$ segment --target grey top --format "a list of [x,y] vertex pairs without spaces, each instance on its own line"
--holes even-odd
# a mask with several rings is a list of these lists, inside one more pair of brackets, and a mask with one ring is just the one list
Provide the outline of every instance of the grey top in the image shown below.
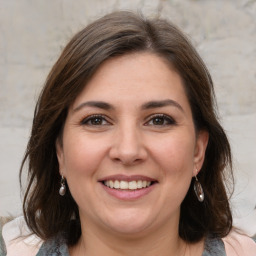
[[[69,256],[68,247],[63,238],[59,237],[51,240],[46,241],[41,247],[39,251],[36,256]],[[224,244],[222,240],[218,238],[214,238],[208,237],[205,241],[204,251],[202,255],[203,256],[226,256]]]

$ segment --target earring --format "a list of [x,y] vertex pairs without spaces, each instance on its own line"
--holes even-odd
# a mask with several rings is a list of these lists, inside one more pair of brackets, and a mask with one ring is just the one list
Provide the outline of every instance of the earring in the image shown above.
[[200,183],[197,178],[197,176],[195,176],[194,189],[196,195],[199,202],[203,202],[204,200],[204,192],[202,187]]
[[64,196],[66,192],[66,190],[65,179],[63,175],[61,177],[61,183],[60,181],[61,185],[61,186],[59,190],[59,194],[62,196]]

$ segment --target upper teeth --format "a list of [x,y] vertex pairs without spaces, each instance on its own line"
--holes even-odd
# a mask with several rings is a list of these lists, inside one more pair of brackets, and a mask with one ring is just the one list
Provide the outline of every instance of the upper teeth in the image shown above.
[[151,185],[151,182],[149,181],[144,181],[140,180],[136,181],[129,181],[131,182],[120,180],[122,181],[114,180],[116,181],[110,180],[106,180],[108,181],[104,181],[104,185],[105,185],[111,188],[120,189],[128,189],[133,190],[143,188],[145,188]]

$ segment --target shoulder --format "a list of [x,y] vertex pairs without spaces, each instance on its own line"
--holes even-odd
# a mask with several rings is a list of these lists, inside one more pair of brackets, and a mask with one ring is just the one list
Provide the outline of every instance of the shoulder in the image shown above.
[[251,238],[234,230],[232,230],[229,234],[229,235],[222,239],[224,243],[227,256],[242,256],[240,255],[247,256],[255,256],[256,254],[256,242]]
[[233,230],[225,237],[223,238],[222,239],[212,235],[208,235],[205,240],[205,242],[203,256],[256,256],[256,242],[251,238],[245,235],[240,233]]
[[1,217],[0,218],[0,256],[5,256],[6,254],[6,250],[4,241],[2,235],[2,230],[3,226],[6,221],[5,218]]
[[37,253],[42,243],[41,239],[36,236],[37,235],[31,234],[31,233],[28,228],[23,217],[19,217],[5,224],[2,229],[2,243],[6,248],[7,252],[6,256],[17,256],[17,252],[19,256],[35,256]]

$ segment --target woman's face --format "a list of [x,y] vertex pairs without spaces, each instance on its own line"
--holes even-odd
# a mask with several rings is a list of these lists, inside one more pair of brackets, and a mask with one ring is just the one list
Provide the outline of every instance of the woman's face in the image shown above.
[[206,132],[200,132],[196,135],[192,118],[191,109],[182,84],[181,78],[162,58],[151,53],[136,53],[110,59],[103,63],[70,108],[65,124],[63,134],[63,147],[57,142],[57,154],[59,162],[60,172],[66,177],[69,188],[74,199],[78,205],[82,224],[91,229],[109,232],[118,232],[126,235],[172,228],[178,229],[180,206],[188,190],[192,178],[201,167],[203,162],[208,136]]

